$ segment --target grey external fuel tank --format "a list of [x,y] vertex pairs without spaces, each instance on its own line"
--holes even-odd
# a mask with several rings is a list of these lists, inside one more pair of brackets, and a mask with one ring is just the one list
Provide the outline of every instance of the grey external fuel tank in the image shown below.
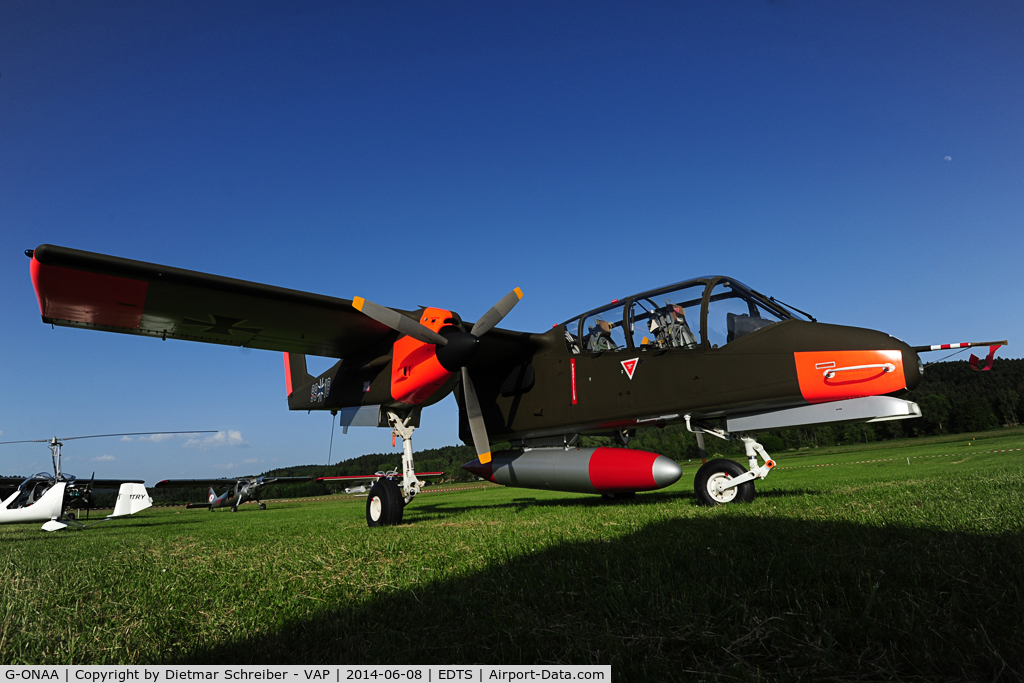
[[599,447],[595,448],[543,448],[495,452],[490,463],[483,464],[476,460],[463,465],[464,469],[483,478],[505,486],[571,492],[604,494],[655,490],[669,486],[680,479],[682,472],[680,466],[670,458],[654,453],[624,448]]

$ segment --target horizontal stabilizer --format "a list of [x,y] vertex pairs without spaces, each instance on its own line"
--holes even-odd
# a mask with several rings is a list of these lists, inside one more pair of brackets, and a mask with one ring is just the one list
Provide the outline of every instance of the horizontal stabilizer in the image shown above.
[[[356,475],[330,476],[318,477],[316,481],[321,482],[347,480],[365,480],[376,479],[388,476],[390,474],[396,478],[404,478],[401,473],[396,472],[392,473],[378,473],[371,475]],[[416,477],[424,477],[443,476],[445,472],[415,472]]]

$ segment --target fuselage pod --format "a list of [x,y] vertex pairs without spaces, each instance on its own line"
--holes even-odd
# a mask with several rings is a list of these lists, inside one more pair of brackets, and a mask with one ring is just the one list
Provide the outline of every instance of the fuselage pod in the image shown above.
[[668,457],[654,453],[624,448],[599,447],[578,449],[542,448],[493,453],[491,463],[483,464],[476,460],[463,465],[464,469],[485,479],[505,486],[571,492],[605,494],[656,490],[672,485],[681,477],[682,471],[679,465]]

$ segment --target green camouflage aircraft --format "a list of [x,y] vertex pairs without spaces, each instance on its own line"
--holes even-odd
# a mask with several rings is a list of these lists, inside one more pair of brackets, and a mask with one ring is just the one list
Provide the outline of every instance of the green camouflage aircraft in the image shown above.
[[[399,524],[405,507],[423,486],[413,467],[412,433],[419,426],[422,409],[454,393],[460,410],[460,439],[475,446],[478,458],[463,467],[479,476],[509,486],[624,496],[672,485],[682,476],[680,466],[666,456],[626,448],[637,427],[685,423],[703,451],[705,434],[744,442],[749,467],[728,459],[707,460],[695,476],[696,499],[705,506],[753,500],[755,479],[764,479],[776,464],[750,432],[826,423],[870,422],[920,417],[918,406],[893,395],[919,384],[923,368],[918,353],[945,348],[990,345],[988,364],[1001,341],[913,347],[883,332],[816,322],[814,318],[725,276],[700,277],[614,301],[540,333],[518,332],[496,327],[523,296],[517,287],[472,324],[450,310],[428,307],[413,311],[392,310],[359,297],[342,299],[44,244],[27,252],[43,322],[55,325],[245,347],[283,352],[289,409],[340,413],[340,425],[390,427],[404,444],[402,477],[379,477],[367,497],[367,521],[370,526]],[[581,448],[579,435],[615,435],[622,448]],[[306,372],[306,354],[340,359],[316,378]],[[491,442],[510,441],[513,450],[491,454]]]

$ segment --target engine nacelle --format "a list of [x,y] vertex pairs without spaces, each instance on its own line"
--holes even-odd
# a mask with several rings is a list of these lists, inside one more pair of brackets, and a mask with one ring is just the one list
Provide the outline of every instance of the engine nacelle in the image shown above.
[[624,448],[599,447],[574,449],[554,448],[494,452],[491,463],[481,464],[478,459],[461,466],[466,470],[483,478],[506,486],[570,492],[605,494],[656,490],[672,485],[681,477],[682,471],[679,465],[668,457],[654,453]]

